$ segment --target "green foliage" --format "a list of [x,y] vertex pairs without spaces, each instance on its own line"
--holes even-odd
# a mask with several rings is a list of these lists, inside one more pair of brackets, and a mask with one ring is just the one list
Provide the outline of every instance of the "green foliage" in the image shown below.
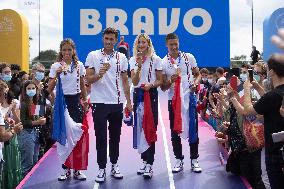
[[54,50],[44,50],[46,51],[41,51],[40,54],[40,58],[39,56],[35,57],[32,61],[34,62],[38,62],[42,63],[45,67],[46,69],[50,69],[51,66],[55,61],[57,57],[58,53]]

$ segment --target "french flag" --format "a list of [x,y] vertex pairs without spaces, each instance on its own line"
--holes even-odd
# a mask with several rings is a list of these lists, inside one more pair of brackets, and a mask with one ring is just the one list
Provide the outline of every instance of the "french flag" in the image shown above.
[[[156,129],[153,116],[151,105],[150,93],[147,91],[142,90],[144,89],[139,88],[138,93],[137,105],[136,112],[133,131],[134,144],[134,148],[139,150],[138,151],[139,153],[143,153],[144,152],[150,147],[152,143],[157,141]],[[143,112],[147,112],[146,114]]]
[[61,163],[71,169],[80,170],[86,170],[88,163],[89,142],[88,129],[88,125],[86,115],[84,116],[83,123],[77,123],[73,121],[69,114],[68,110],[66,106],[60,76],[56,88],[56,96],[54,108],[54,112],[53,129],[52,138],[56,141],[57,147],[57,152],[59,156]]
[[172,99],[172,108],[174,116],[174,129],[173,129],[176,134],[179,134],[183,139],[187,139],[189,138],[190,143],[193,143],[197,141],[196,123],[196,113],[197,115],[196,107],[197,103],[196,102],[196,95],[188,89],[183,89],[182,85],[182,81],[181,77],[177,77],[179,78],[175,81],[174,90],[174,95]]
[[30,108],[31,114],[31,115],[38,116],[44,116],[45,114],[45,105],[33,105],[35,104],[31,105],[31,110]]

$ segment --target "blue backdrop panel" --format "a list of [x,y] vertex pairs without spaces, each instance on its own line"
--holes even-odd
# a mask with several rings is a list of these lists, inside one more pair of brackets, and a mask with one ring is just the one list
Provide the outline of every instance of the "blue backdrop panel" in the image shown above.
[[[215,66],[229,67],[230,61],[230,41],[229,0],[179,0],[175,1],[171,0],[107,0],[86,0],[82,1],[74,0],[64,0],[63,17],[63,32],[64,38],[71,37],[75,42],[80,60],[84,62],[89,51],[102,48],[102,36],[101,31],[112,22],[113,23],[118,21],[122,26],[121,35],[125,35],[125,41],[129,43],[132,49],[136,34],[133,28],[140,28],[139,23],[147,23],[146,28],[138,31],[149,33],[149,29],[153,27],[153,31],[150,36],[153,42],[156,52],[160,57],[164,57],[167,52],[165,45],[165,37],[167,32],[174,32],[178,34],[180,38],[180,49],[186,52],[190,52],[195,56],[200,67],[217,67]],[[139,11],[148,12],[146,16],[136,17],[133,20],[133,15],[137,15]],[[176,27],[172,26],[172,31],[166,30],[167,27],[163,26],[163,20],[166,25],[176,24]],[[174,9],[180,16],[171,16]],[[166,7],[167,16],[161,14]],[[151,20],[151,15],[153,15],[153,24],[150,24]]]
[[263,52],[264,60],[267,61],[272,54],[276,52],[281,52],[281,50],[271,43],[271,36],[277,34],[277,30],[280,28],[284,28],[284,8],[280,8],[273,12],[272,15],[265,19],[264,23],[263,24]]

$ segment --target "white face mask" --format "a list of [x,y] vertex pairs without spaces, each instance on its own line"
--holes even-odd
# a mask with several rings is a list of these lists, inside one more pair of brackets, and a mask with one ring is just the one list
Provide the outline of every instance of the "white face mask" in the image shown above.
[[243,82],[247,80],[247,74],[240,74],[240,78]]
[[211,85],[213,83],[213,79],[208,79],[208,81]]
[[202,78],[203,83],[204,82],[208,81],[208,78],[204,77],[205,78]]
[[26,90],[26,94],[30,97],[32,97],[36,95],[36,89],[29,89],[31,90]]

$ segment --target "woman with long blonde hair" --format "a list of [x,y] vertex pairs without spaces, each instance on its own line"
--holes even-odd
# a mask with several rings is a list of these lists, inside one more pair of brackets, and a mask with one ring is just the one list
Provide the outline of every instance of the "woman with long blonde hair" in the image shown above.
[[157,88],[161,85],[162,79],[162,68],[161,59],[155,53],[154,48],[152,42],[150,38],[147,34],[141,34],[136,37],[134,43],[133,52],[133,56],[130,60],[131,77],[134,87],[133,101],[134,103],[134,130],[133,134],[134,138],[134,148],[138,149],[138,152],[141,153],[141,158],[143,161],[143,165],[137,172],[138,175],[143,175],[144,178],[152,178],[153,173],[152,166],[154,161],[155,147],[155,143],[157,139],[156,131],[158,123],[158,93]]

